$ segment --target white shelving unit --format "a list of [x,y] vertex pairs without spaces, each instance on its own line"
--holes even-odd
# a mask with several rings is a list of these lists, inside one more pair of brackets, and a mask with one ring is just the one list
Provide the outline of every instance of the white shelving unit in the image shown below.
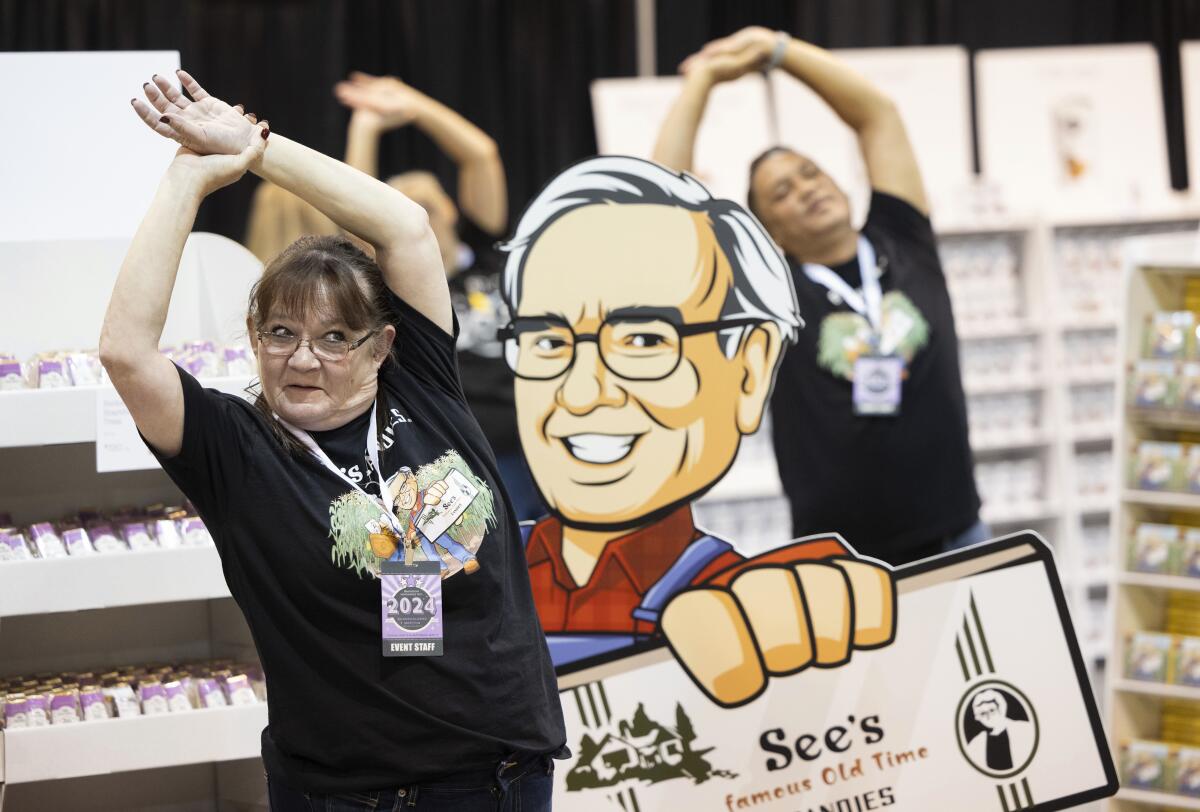
[[4,780],[14,785],[185,765],[257,758],[260,750],[259,735],[267,722],[266,705],[259,704],[158,715],[16,730],[4,736]]
[[[218,658],[257,659],[244,622],[229,594],[215,549],[212,545],[0,563],[0,675],[107,669],[124,665]],[[264,801],[259,735],[267,720],[265,704],[0,732],[0,807],[6,812],[57,808],[252,809]],[[160,468],[97,474],[96,448],[100,387],[0,392],[0,507],[18,526],[52,520],[85,507],[106,511],[158,502],[180,504],[183,498]],[[125,239],[0,244],[0,349],[24,359],[40,351],[95,347],[109,293],[127,246]],[[246,294],[262,267],[242,246],[216,235],[197,234],[188,239],[163,340],[166,345],[204,337],[222,343],[244,342]],[[240,394],[250,381],[242,376],[201,380],[206,386]]]
[[[107,387],[93,386],[81,386],[53,389],[21,390],[4,392],[3,413],[6,422],[0,426],[0,449],[96,442],[96,397]],[[204,378],[204,386],[233,394],[241,394],[250,383],[250,379],[243,376]]]
[[[1115,509],[1111,547],[1115,579],[1110,626],[1113,661],[1106,696],[1106,726],[1115,760],[1119,762],[1122,745],[1131,740],[1159,740],[1163,701],[1194,702],[1200,720],[1200,689],[1128,679],[1124,676],[1126,639],[1137,631],[1163,632],[1167,627],[1167,603],[1170,592],[1200,593],[1200,579],[1128,571],[1129,542],[1136,524],[1146,521],[1177,523],[1186,518],[1200,519],[1200,497],[1182,493],[1142,491],[1124,486]],[[1132,246],[1125,275],[1125,310],[1119,329],[1119,352],[1117,392],[1121,394],[1114,467],[1118,483],[1127,481],[1128,454],[1138,439],[1170,439],[1174,432],[1200,431],[1200,421],[1150,413],[1128,406],[1124,395],[1131,363],[1141,357],[1144,317],[1157,310],[1184,310],[1186,292],[1200,283],[1200,236],[1181,234],[1140,240]],[[1126,788],[1105,805],[1112,812],[1139,812],[1150,809],[1200,809],[1200,799],[1169,793]]]

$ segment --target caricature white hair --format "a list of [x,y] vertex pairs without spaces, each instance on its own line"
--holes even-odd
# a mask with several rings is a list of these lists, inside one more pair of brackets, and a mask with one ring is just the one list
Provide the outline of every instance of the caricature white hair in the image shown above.
[[[706,214],[717,242],[732,268],[733,284],[720,313],[722,319],[755,318],[776,323],[785,342],[794,342],[804,322],[801,318],[788,263],[757,219],[736,202],[713,197],[701,183],[689,175],[676,173],[650,161],[626,156],[602,156],[580,161],[555,177],[524,211],[512,239],[498,247],[508,255],[504,272],[503,291],[510,310],[515,313],[521,299],[524,267],[530,250],[542,234],[564,214],[591,204],[655,204],[671,206]],[[727,330],[724,351],[729,358],[736,352],[742,329]]]

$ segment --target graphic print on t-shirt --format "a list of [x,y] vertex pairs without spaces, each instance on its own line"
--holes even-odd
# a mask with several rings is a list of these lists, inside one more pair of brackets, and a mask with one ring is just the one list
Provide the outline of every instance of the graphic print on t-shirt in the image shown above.
[[436,459],[415,469],[403,465],[386,482],[385,500],[390,506],[403,535],[397,537],[379,503],[355,489],[336,498],[330,506],[330,536],[334,539],[331,554],[336,565],[379,578],[381,561],[438,561],[444,578],[461,571],[469,575],[481,568],[476,555],[487,533],[497,523],[493,496],[485,481],[474,474],[458,452],[449,450]]
[[[856,358],[872,351],[872,330],[866,318],[856,312],[840,311],[828,315],[821,324],[818,352],[818,364],[838,377],[852,382]],[[929,325],[914,303],[903,292],[891,291],[883,296],[881,302],[881,334],[878,352],[884,355],[895,355],[901,357],[907,367],[918,352],[929,342]]]

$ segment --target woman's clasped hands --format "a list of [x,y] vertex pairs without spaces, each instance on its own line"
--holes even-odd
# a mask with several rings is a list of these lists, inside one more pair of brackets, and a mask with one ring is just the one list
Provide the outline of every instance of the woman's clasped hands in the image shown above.
[[155,132],[181,144],[171,168],[185,174],[200,186],[205,195],[236,181],[262,158],[270,131],[268,121],[258,122],[254,114],[246,114],[241,105],[232,106],[206,92],[187,71],[179,70],[177,75],[187,95],[162,76],[156,75],[143,86],[145,100],[135,98],[130,101],[140,118]]

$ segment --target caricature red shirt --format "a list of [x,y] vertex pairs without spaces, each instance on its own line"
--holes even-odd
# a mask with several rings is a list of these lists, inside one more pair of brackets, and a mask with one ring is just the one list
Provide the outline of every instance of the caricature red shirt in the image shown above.
[[[581,586],[574,581],[562,557],[562,523],[556,518],[543,519],[533,527],[525,550],[534,599],[545,633],[583,632],[652,634],[656,625],[632,616],[648,590],[659,580],[692,542],[704,535],[693,523],[690,506],[684,505],[657,522],[607,543],[588,582]],[[720,554],[704,567],[691,583],[727,586],[730,579],[746,565],[821,559],[847,553],[844,547],[831,537],[803,541],[748,560],[733,550]]]

